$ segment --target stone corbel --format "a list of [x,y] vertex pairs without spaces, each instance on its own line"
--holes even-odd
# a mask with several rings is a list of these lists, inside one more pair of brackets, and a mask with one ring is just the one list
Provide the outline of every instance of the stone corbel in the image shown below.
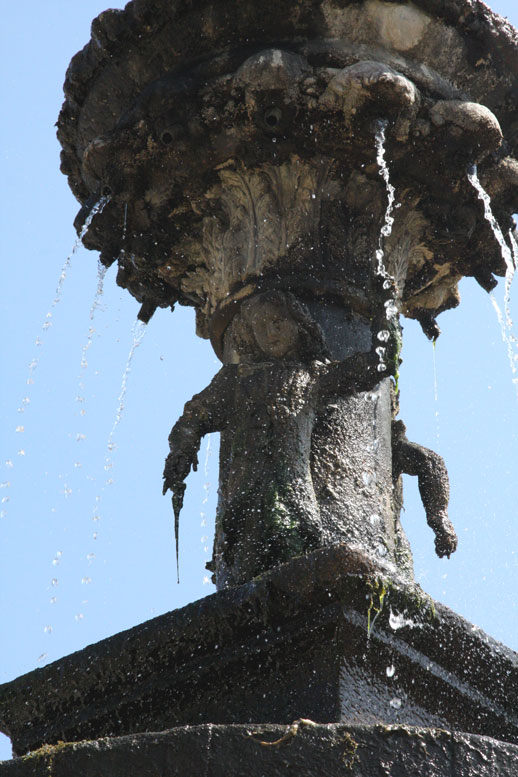
[[478,163],[489,154],[498,150],[503,140],[503,134],[497,118],[489,109],[478,103],[454,100],[442,100],[435,103],[430,110],[430,118],[436,133],[446,132],[448,136],[448,144],[454,147],[455,155],[462,150],[462,157],[468,156],[470,163]]
[[411,125],[417,114],[421,101],[419,90],[411,81],[386,64],[373,61],[362,61],[339,71],[329,83],[320,100],[321,106],[333,110],[342,110],[346,125],[350,127],[361,118],[390,119],[395,121],[394,136],[398,141],[403,142],[407,140]]

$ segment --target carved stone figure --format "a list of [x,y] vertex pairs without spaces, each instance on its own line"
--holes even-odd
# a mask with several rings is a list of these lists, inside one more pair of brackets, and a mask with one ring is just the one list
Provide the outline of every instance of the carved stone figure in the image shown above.
[[[383,304],[371,327],[371,343],[376,344],[379,331],[387,332],[382,361],[374,346],[369,352],[356,354],[341,361],[331,361],[323,332],[306,307],[290,293],[275,291],[261,293],[243,301],[229,328],[228,345],[238,363],[224,365],[208,387],[186,404],[183,414],[174,426],[169,437],[170,449],[164,472],[164,493],[171,488],[178,538],[178,522],[185,486],[184,481],[192,467],[196,468],[201,437],[210,432],[222,432],[221,476],[213,560],[211,565],[218,588],[243,583],[274,565],[338,540],[336,526],[326,533],[321,514],[321,498],[325,486],[332,488],[322,468],[318,473],[310,463],[315,456],[314,427],[333,401],[374,390],[381,378],[398,370],[396,323],[390,337]],[[425,503],[432,502],[432,493],[443,493],[444,467],[436,474],[437,460],[424,453],[411,468],[410,443],[400,434],[394,468],[396,479],[402,471],[414,474],[422,471],[421,461],[428,463],[426,482],[421,489]],[[359,526],[357,543],[369,556],[376,553],[382,541],[391,551],[386,560],[397,560],[394,538],[377,536],[375,542],[366,527]],[[437,532],[447,504],[447,493],[435,518]],[[454,549],[452,544],[436,546],[441,555]],[[347,461],[347,449],[341,448],[337,456]],[[393,516],[401,535],[398,516]],[[321,478],[316,489],[313,477]]]
[[[164,486],[172,489],[177,523],[187,476],[204,433],[221,431],[220,491],[213,565],[218,588],[246,580],[273,564],[319,545],[346,543],[412,577],[411,552],[400,525],[401,473],[416,474],[439,556],[454,552],[457,538],[447,517],[448,481],[443,459],[406,439],[403,425],[396,420],[397,393],[387,376],[394,374],[395,328],[400,314],[418,320],[429,339],[438,337],[437,315],[459,304],[458,281],[471,275],[488,291],[507,268],[466,170],[476,165],[507,240],[518,205],[518,135],[514,76],[503,63],[515,60],[514,36],[498,26],[482,3],[472,1],[290,0],[267,8],[251,0],[228,4],[200,0],[198,4],[132,0],[123,11],[107,11],[94,22],[91,42],[73,61],[67,75],[66,99],[57,130],[63,147],[62,167],[82,205],[76,224],[79,228],[101,195],[110,199],[89,228],[86,245],[100,251],[103,264],[118,262],[117,282],[141,302],[139,317],[147,322],[156,309],[182,304],[195,307],[197,334],[209,339],[224,366],[209,387],[190,401],[171,434]],[[488,31],[488,55],[481,56],[481,29]],[[390,284],[383,299],[378,281]]]

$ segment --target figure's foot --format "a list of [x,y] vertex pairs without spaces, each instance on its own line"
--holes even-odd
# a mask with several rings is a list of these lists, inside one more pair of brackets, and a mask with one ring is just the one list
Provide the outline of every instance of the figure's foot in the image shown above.
[[435,546],[436,554],[441,558],[445,556],[449,558],[451,555],[457,548],[458,541],[456,533],[449,519],[443,520],[441,530],[436,531]]

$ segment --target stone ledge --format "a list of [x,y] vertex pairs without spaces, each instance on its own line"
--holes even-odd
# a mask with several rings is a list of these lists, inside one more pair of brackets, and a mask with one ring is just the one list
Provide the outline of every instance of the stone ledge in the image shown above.
[[267,722],[286,724],[298,718],[354,724],[402,724],[453,729],[518,743],[518,656],[439,603],[433,603],[419,587],[405,584],[345,546],[332,546],[294,560],[272,570],[248,584],[216,594],[123,632],[0,687],[0,729],[12,738],[15,755],[20,755],[46,744],[169,729],[183,725]]
[[117,777],[191,777],[196,774],[205,777],[242,777],[246,770],[247,777],[277,777],[282,774],[300,777],[413,777],[419,774],[436,777],[513,777],[518,761],[518,747],[488,738],[439,730],[392,726],[361,727],[336,724],[321,725],[309,722],[289,727],[277,725],[206,725],[179,728],[168,731],[46,747],[27,756],[0,763],[0,777]]

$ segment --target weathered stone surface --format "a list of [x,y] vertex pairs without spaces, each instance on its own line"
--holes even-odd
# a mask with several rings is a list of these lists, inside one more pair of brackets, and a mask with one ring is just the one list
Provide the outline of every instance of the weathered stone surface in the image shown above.
[[[75,223],[79,228],[100,196],[107,198],[85,237],[86,246],[100,250],[103,264],[119,261],[117,281],[142,303],[140,318],[147,321],[156,308],[188,303],[196,309],[198,334],[209,338],[225,365],[217,381],[194,398],[173,428],[165,476],[178,523],[188,469],[196,464],[197,443],[205,431],[221,431],[220,492],[212,568],[218,588],[241,583],[289,558],[335,542],[354,543],[370,556],[383,555],[411,578],[411,556],[399,522],[401,487],[391,461],[391,429],[398,401],[378,379],[397,374],[398,314],[417,318],[430,338],[439,334],[435,316],[459,303],[457,284],[463,275],[473,275],[488,290],[506,265],[466,169],[478,164],[481,179],[492,186],[493,205],[505,234],[515,227],[512,214],[518,207],[518,175],[514,162],[518,133],[516,109],[518,46],[513,30],[482,4],[471,0],[406,2],[327,0],[255,2],[132,0],[123,11],[107,11],[93,22],[91,43],[74,58],[68,71],[58,133],[63,148],[62,167],[83,206]],[[436,533],[436,552],[448,556],[456,547],[456,536],[447,516],[447,475],[441,460],[429,454],[426,475],[418,470],[425,502],[440,509],[426,518]],[[383,155],[388,159],[398,207],[392,202]],[[355,379],[330,381],[329,374],[347,373]],[[349,354],[332,347],[341,341],[351,345]],[[494,184],[505,169],[505,185]],[[369,408],[369,393],[379,398]]]
[[432,729],[395,726],[349,726],[301,721],[289,726],[271,725],[205,725],[74,744],[60,744],[53,748],[45,748],[13,761],[0,763],[0,777],[133,777],[191,777],[195,775],[206,777],[268,777],[293,774],[299,777],[415,777],[514,777],[518,760],[518,746],[483,737]]
[[12,738],[15,752],[20,755],[45,744],[161,730],[181,725],[267,722],[288,724],[300,717],[325,722],[372,725],[377,723],[428,726],[454,729],[518,743],[518,656],[439,604],[432,602],[418,587],[392,582],[393,570],[384,570],[342,546],[318,551],[272,570],[252,583],[217,594],[124,632],[0,687],[0,728]]
[[[401,291],[401,311],[419,317],[422,310],[438,312],[457,303],[456,283],[463,274],[483,275],[483,269],[501,273],[504,269],[475,196],[465,181],[465,164],[482,161],[481,176],[489,179],[500,158],[514,155],[517,133],[515,104],[518,52],[516,32],[482,3],[470,0],[406,2],[311,0],[257,5],[249,1],[236,4],[206,0],[194,10],[188,2],[130,2],[124,11],[106,11],[93,23],[91,43],[72,61],[65,86],[66,100],[59,124],[64,169],[81,201],[91,203],[107,186],[113,198],[90,232],[90,246],[102,249],[105,262],[119,257],[119,282],[143,303],[167,306],[178,300],[198,308],[200,334],[212,335],[213,317],[231,296],[270,271],[285,277],[297,273],[301,255],[312,250],[313,282],[349,301],[359,293],[347,280],[348,257],[338,249],[362,227],[347,195],[360,171],[369,184],[371,209],[384,191],[373,164],[373,142],[368,119],[392,118],[388,144],[396,181],[406,200],[396,218],[393,244],[408,234],[408,218],[414,223],[412,242],[429,253],[406,256],[408,279]],[[354,72],[359,91],[348,89],[347,105],[328,103]],[[465,115],[477,102],[487,114],[475,134]],[[516,193],[494,202],[500,216],[508,225]],[[457,211],[469,206],[475,219],[463,231]],[[438,129],[435,119],[439,110],[448,120]],[[451,190],[448,204],[443,178],[446,171]],[[264,225],[260,210],[273,214]],[[437,109],[436,102],[451,103],[447,110]],[[506,141],[500,152],[500,127]],[[334,225],[332,209],[342,214]],[[332,267],[346,270],[333,277]],[[222,251],[226,270],[221,278]]]

